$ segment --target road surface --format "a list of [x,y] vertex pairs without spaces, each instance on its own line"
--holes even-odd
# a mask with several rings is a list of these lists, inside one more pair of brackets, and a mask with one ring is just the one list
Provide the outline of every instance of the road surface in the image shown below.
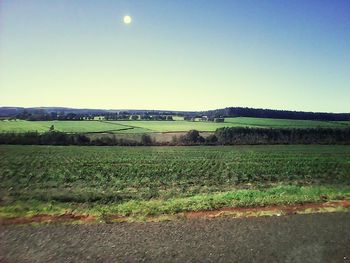
[[226,218],[188,220],[152,223],[79,224],[56,224],[17,226],[3,226],[0,230],[0,262],[260,262],[335,262],[350,263],[350,217],[350,213],[326,213],[324,214],[292,215],[276,217],[242,218],[238,219]]

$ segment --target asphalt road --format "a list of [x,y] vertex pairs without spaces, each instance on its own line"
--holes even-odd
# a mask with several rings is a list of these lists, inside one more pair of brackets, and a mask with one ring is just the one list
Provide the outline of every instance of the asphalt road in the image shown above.
[[189,220],[154,223],[126,223],[79,225],[56,224],[17,226],[8,226],[0,228],[0,262],[303,262],[343,262],[350,263],[350,217],[350,213],[330,213],[326,214],[298,215],[275,217],[246,218],[236,219],[225,218]]

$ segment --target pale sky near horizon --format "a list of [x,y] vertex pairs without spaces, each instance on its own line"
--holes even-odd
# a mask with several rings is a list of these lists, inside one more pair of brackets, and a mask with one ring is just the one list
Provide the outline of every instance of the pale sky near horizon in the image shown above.
[[[292,1],[272,0],[267,1],[255,0],[226,1],[196,0],[187,1],[157,0],[144,1],[140,0],[1,0],[0,8],[0,106],[60,106],[80,108],[131,109],[203,110],[237,106],[309,111],[350,112],[350,0],[296,0]],[[130,24],[125,24],[122,18],[128,14],[132,19]]]

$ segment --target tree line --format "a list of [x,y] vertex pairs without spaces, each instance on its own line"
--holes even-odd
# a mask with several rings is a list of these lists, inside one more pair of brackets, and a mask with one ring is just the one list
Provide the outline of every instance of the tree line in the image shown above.
[[127,112],[89,114],[76,113],[52,112],[49,113],[42,110],[42,111],[31,112],[25,111],[19,113],[8,119],[16,119],[32,121],[40,121],[63,120],[77,121],[88,120],[143,120],[172,121],[173,119],[172,115],[166,115],[152,114],[154,115],[146,114],[131,114]]
[[216,130],[215,133],[204,138],[198,131],[193,130],[182,136],[173,138],[173,144],[178,145],[244,145],[289,144],[350,144],[350,128],[343,129],[329,128],[309,128],[305,129],[297,128],[285,128],[273,129],[241,127],[224,127]]
[[137,115],[152,116],[161,115],[165,116],[172,115],[184,116],[189,118],[193,118],[206,116],[209,118],[232,117],[245,117],[268,118],[288,119],[309,120],[338,121],[343,121],[350,120],[350,113],[338,113],[316,112],[291,111],[285,110],[265,109],[242,107],[229,107],[220,109],[205,111],[183,111],[137,110],[107,110],[85,109],[72,109],[59,107],[37,108],[0,107],[0,117],[24,119],[27,120],[57,120],[55,119],[72,120],[93,119],[98,116],[109,116],[114,119],[122,118],[122,115],[129,115],[127,116]]
[[284,110],[262,109],[251,108],[237,107],[229,107],[227,108],[201,112],[204,115],[213,116],[234,117],[245,117],[268,118],[287,119],[310,120],[335,121],[345,121],[350,120],[350,113],[335,113],[313,112],[291,111]]
[[173,121],[173,116],[169,115],[151,115],[145,114],[139,115],[133,114],[135,115],[122,114],[114,113],[112,114],[105,114],[104,117],[105,120],[147,120],[166,121]]
[[350,128],[341,129],[333,128],[284,128],[274,129],[239,127],[227,127],[223,128],[217,129],[214,135],[217,140],[217,144],[225,145],[248,144],[350,144]]
[[109,145],[131,146],[152,145],[234,145],[285,144],[350,144],[350,128],[341,129],[331,128],[307,128],[309,129],[293,128],[267,129],[261,128],[228,127],[217,129],[214,134],[204,137],[196,130],[192,130],[180,136],[174,136],[171,142],[158,142],[152,139],[150,135],[146,134],[142,135],[140,141],[119,138],[115,135],[111,136],[104,136],[92,139],[84,134],[69,134],[56,131],[52,131],[44,133],[33,132],[21,133],[0,133],[0,144],[46,145],[96,145],[100,146]]
[[153,142],[150,137],[142,137],[141,142],[113,137],[103,137],[94,139],[90,139],[88,136],[81,134],[69,134],[61,132],[55,131],[51,132],[40,133],[36,132],[16,133],[0,133],[0,144],[27,145],[59,145],[66,146],[70,145],[91,146],[136,146],[147,145]]
[[225,122],[225,119],[221,117],[217,117],[213,118],[215,117],[201,116],[198,115],[193,117],[188,116],[184,116],[184,120],[187,121],[193,121],[193,122],[197,120],[201,121],[205,121],[212,122],[221,123]]

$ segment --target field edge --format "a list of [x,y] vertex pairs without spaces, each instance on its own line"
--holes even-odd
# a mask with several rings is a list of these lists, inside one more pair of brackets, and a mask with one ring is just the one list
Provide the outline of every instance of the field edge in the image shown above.
[[[57,221],[65,221],[65,219],[74,221],[91,222],[95,221],[102,222],[138,222],[172,220],[182,218],[186,218],[192,215],[204,213],[209,217],[224,216],[238,217],[247,216],[276,215],[283,214],[283,211],[277,210],[270,211],[261,208],[277,206],[287,206],[311,204],[331,204],[331,212],[337,211],[350,210],[350,186],[306,186],[281,185],[265,189],[254,189],[238,190],[201,195],[195,195],[190,197],[176,198],[165,200],[154,200],[130,201],[118,204],[113,203],[109,204],[87,203],[83,204],[56,202],[46,202],[33,200],[29,201],[18,201],[0,206],[0,225],[5,224],[17,218],[27,219],[44,217],[44,221],[50,221],[50,217],[61,219]],[[309,206],[303,213],[322,212],[328,212],[327,207],[315,209]],[[347,206],[337,206],[340,202],[345,202]],[[254,212],[250,209],[243,211],[242,208],[253,208]]]

